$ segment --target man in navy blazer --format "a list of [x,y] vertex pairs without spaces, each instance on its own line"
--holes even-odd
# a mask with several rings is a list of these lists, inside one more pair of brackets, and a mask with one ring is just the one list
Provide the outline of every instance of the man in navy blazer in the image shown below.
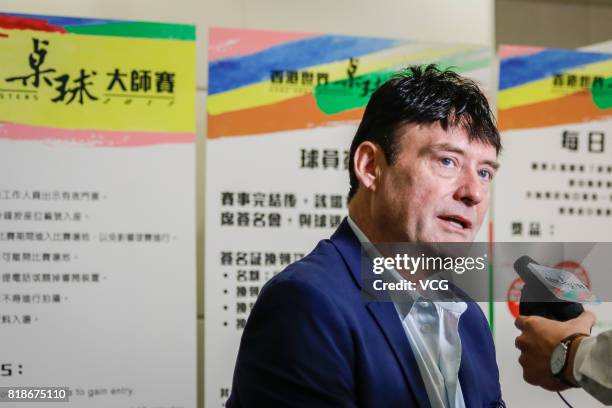
[[486,98],[474,83],[452,72],[429,66],[425,68],[412,67],[383,84],[371,97],[350,149],[349,214],[330,239],[321,241],[312,252],[277,275],[264,286],[252,311],[242,336],[228,407],[503,407],[493,341],[486,319],[474,302],[436,302],[421,298],[407,305],[364,298],[361,268],[361,242],[472,242],[488,209],[490,184],[498,166],[496,160],[501,148],[501,142]]

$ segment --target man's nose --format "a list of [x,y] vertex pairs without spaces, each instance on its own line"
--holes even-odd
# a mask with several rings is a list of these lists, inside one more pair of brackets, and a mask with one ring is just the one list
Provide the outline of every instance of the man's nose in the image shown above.
[[462,173],[458,180],[458,184],[454,196],[455,199],[461,201],[468,206],[475,206],[483,200],[485,194],[483,182],[477,173],[474,169],[465,169]]

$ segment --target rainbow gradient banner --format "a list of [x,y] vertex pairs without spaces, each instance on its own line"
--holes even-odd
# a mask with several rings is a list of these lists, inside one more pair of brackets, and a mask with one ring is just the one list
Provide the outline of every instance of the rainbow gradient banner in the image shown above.
[[498,96],[499,125],[501,130],[524,129],[612,119],[612,55],[563,49],[551,49],[536,47],[514,46],[502,46],[500,50],[500,78]]
[[359,121],[370,96],[378,86],[399,70],[409,65],[429,63],[436,63],[443,68],[452,67],[456,72],[472,75],[482,80],[485,88],[489,85],[488,68],[491,61],[490,49],[481,46],[442,44],[430,44],[406,40],[363,37],[217,28],[210,29],[209,61],[208,138],[249,135],[309,128]]

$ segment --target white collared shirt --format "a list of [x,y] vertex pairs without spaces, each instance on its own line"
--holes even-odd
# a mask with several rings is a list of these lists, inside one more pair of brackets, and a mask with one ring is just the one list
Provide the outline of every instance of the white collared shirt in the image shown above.
[[[458,376],[461,359],[461,341],[458,331],[458,325],[460,317],[467,308],[466,302],[433,302],[415,293],[412,303],[394,303],[406,335],[416,359],[427,393],[432,408],[466,408]],[[360,242],[370,243],[370,241],[349,216],[348,223]],[[399,281],[403,278],[394,270],[390,270],[392,276]],[[372,256],[380,256],[376,254],[368,254]]]

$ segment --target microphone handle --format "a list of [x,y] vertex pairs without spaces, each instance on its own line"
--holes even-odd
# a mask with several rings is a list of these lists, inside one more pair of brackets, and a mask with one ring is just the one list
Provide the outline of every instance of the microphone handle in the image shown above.
[[529,302],[521,301],[519,307],[519,314],[528,316],[535,315],[558,321],[566,321],[577,317],[585,311],[581,304],[574,302],[565,302],[561,301],[553,302]]

